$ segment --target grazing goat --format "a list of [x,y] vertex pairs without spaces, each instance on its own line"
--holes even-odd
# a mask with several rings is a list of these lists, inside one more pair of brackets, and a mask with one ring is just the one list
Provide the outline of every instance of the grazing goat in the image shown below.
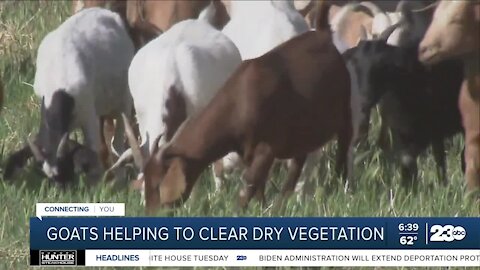
[[132,39],[136,49],[137,50],[149,41],[159,35],[162,31],[148,20],[145,20],[143,14],[143,8],[139,8],[145,0],[76,0],[72,2],[72,9],[74,13],[86,8],[97,7],[107,8],[119,14],[124,22]]
[[233,43],[221,32],[212,27],[206,20],[199,19],[197,20],[187,20],[180,22],[142,48],[134,57],[129,70],[129,83],[137,115],[142,143],[140,148],[134,138],[129,137],[131,149],[123,155],[111,169],[117,168],[129,158],[133,157],[140,170],[143,170],[143,160],[149,157],[154,146],[154,139],[163,134],[166,141],[170,140],[182,122],[189,116],[198,112],[205,107],[228,78],[241,63],[241,58],[238,50]]
[[[400,1],[397,6],[401,19],[399,22],[389,27],[385,30],[383,39],[387,39],[386,43],[390,45],[411,49],[416,48],[428,25],[425,23],[431,17],[430,8],[422,10],[412,10],[419,7],[416,3],[412,5],[410,2]],[[352,81],[352,102],[354,133],[354,138],[355,144],[366,141],[368,133],[371,101],[368,101],[369,98],[366,92],[360,93],[358,77],[353,68],[351,62],[346,65],[349,69]],[[379,144],[382,148],[386,147],[387,128],[383,121],[380,129]],[[377,39],[379,36],[372,37],[368,37],[364,31],[363,35],[359,38],[362,40]],[[362,104],[369,104],[364,109]],[[394,39],[392,40],[393,35]]]
[[[9,172],[13,171],[15,160],[23,161],[31,153],[43,166],[43,171],[50,178],[61,183],[65,183],[73,178],[74,160],[74,144],[68,140],[68,134],[78,126],[82,129],[86,148],[95,154],[90,157],[89,181],[99,180],[103,169],[99,159],[100,155],[104,156],[101,141],[103,136],[100,124],[101,117],[113,117],[119,120],[122,113],[130,115],[132,104],[127,81],[128,68],[134,53],[134,48],[122,21],[118,15],[105,9],[91,8],[76,13],[43,39],[38,50],[34,88],[36,94],[42,99],[40,128],[35,142],[29,140],[30,150],[21,149],[19,154],[13,154],[9,167]],[[117,151],[123,151],[123,124],[117,124],[113,144]]]
[[294,166],[290,167],[289,176],[283,190],[285,196],[293,191],[307,155],[337,136],[338,146],[336,170],[351,179],[352,160],[351,153],[351,124],[349,75],[341,56],[333,44],[328,22],[328,6],[321,1],[318,6],[317,29],[297,36],[258,58],[244,61],[204,110],[185,121],[175,134],[171,141],[161,147],[154,143],[154,149],[144,168],[146,204],[147,211],[151,212],[161,206],[172,206],[188,198],[194,184],[201,173],[213,162],[231,151],[239,153],[247,167],[245,178],[247,185],[240,193],[240,205],[246,207],[251,198],[256,194],[260,200],[264,202],[264,191],[268,173],[274,159],[293,159]]
[[[386,41],[396,26],[388,28],[381,36],[379,40],[367,41],[361,41],[357,47],[347,51],[344,56],[355,73],[359,85],[353,87],[363,98],[357,108],[366,115],[363,119],[368,121],[370,110],[374,105],[380,101],[382,119],[391,130],[401,158],[402,178],[404,186],[412,186],[417,173],[416,157],[432,143],[435,160],[439,168],[439,179],[446,184],[445,154],[443,140],[461,131],[460,117],[457,105],[458,94],[463,75],[461,63],[454,61],[442,62],[427,70],[417,59],[417,47],[406,48],[388,45]],[[363,125],[354,123],[355,128]]]
[[464,157],[466,162],[465,174],[467,189],[472,190],[480,188],[480,61],[480,38],[478,34],[480,27],[480,1],[440,1],[428,30],[420,45],[419,52],[419,59],[424,63],[430,65],[434,64],[445,59],[454,58],[462,59],[464,63],[465,75],[461,89],[459,101],[459,106],[462,117],[462,121],[465,132],[465,153]]
[[[230,1],[230,9],[231,19],[223,29],[223,33],[227,35],[235,44],[239,50],[243,60],[259,57],[280,44],[302,33],[308,31],[308,26],[303,18],[296,9],[292,0],[284,1],[279,1],[270,0],[266,1]],[[214,164],[214,172],[216,191],[220,190],[228,172],[235,168],[241,168],[241,158],[235,153],[229,153],[226,157]]]

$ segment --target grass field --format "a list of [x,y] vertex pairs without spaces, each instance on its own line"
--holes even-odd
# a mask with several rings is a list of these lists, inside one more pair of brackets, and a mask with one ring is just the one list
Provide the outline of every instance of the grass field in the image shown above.
[[[400,180],[398,168],[390,158],[382,154],[374,144],[379,126],[379,120],[375,115],[369,140],[372,147],[368,150],[356,154],[355,173],[359,186],[355,193],[345,194],[341,188],[327,193],[319,185],[314,195],[301,202],[292,197],[283,210],[274,213],[270,208],[264,209],[254,200],[245,212],[239,212],[236,207],[236,198],[242,183],[235,179],[228,183],[226,191],[219,194],[213,194],[214,187],[210,171],[202,176],[190,200],[174,212],[173,216],[378,216],[479,216],[479,205],[470,197],[464,195],[464,183],[460,165],[460,157],[463,141],[460,135],[447,144],[447,157],[449,185],[447,187],[437,186],[435,164],[429,151],[419,158],[419,191],[416,195],[405,191],[399,185]],[[39,100],[34,96],[32,87],[35,65],[36,48],[46,33],[57,27],[69,15],[70,3],[61,1],[41,2],[27,1],[0,1],[0,70],[6,90],[5,101],[0,116],[0,142],[3,150],[0,157],[3,171],[3,164],[9,153],[21,147],[28,135],[38,130],[39,108]],[[45,181],[33,170],[32,166],[28,166],[10,182],[0,180],[0,269],[25,269],[28,264],[29,232],[29,218],[35,215],[35,202],[125,202],[127,216],[142,216],[144,211],[138,194],[128,190],[112,190],[101,184],[96,188],[88,188],[80,184],[65,191],[59,189]],[[313,178],[332,183],[340,182],[333,172],[336,145],[333,143],[326,146]],[[285,179],[285,169],[277,168],[272,173],[267,189],[267,201],[272,202],[278,193],[278,188]]]

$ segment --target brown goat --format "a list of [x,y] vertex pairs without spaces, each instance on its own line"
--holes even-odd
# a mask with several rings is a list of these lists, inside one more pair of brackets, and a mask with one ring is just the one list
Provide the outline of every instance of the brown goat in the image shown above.
[[259,58],[245,61],[242,64],[203,111],[183,123],[170,142],[159,148],[157,144],[144,168],[146,204],[147,212],[151,212],[160,206],[173,206],[188,198],[194,184],[201,173],[212,163],[232,151],[239,152],[247,168],[245,175],[247,186],[240,193],[240,206],[245,207],[255,194],[263,203],[265,185],[271,165],[275,158],[282,159],[293,159],[293,165],[283,189],[283,195],[288,195],[293,191],[307,155],[322,146],[336,135],[338,140],[338,148],[336,170],[345,177],[351,176],[352,165],[351,148],[352,127],[351,123],[349,74],[342,57],[333,44],[328,23],[328,15],[329,5],[319,2],[318,7],[317,30],[302,34],[282,44]]
[[480,1],[444,1],[439,3],[430,26],[419,48],[419,59],[426,64],[433,64],[445,59],[459,57],[464,58],[465,76],[460,93],[459,102],[459,106],[465,131],[465,159],[466,163],[465,174],[467,189],[472,190],[480,188],[480,61],[480,38],[478,34],[480,27]]
[[[129,0],[128,3],[127,20],[132,24],[137,21],[141,20],[145,20],[151,23],[161,30],[164,31],[168,30],[173,24],[186,19],[197,18],[202,10],[203,10],[212,2],[213,2],[218,11],[217,20],[214,26],[221,29],[228,22],[229,17],[224,5],[220,0],[184,0],[180,1],[168,0],[161,1],[151,0]],[[136,8],[130,8],[130,4],[134,7]]]

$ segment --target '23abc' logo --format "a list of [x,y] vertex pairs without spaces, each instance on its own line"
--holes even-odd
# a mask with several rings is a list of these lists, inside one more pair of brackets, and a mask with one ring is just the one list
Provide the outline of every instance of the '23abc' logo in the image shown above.
[[455,240],[459,241],[464,239],[466,235],[466,231],[462,226],[444,225],[446,226],[438,225],[433,225],[430,229],[431,236],[430,237],[430,241],[435,242],[451,242]]

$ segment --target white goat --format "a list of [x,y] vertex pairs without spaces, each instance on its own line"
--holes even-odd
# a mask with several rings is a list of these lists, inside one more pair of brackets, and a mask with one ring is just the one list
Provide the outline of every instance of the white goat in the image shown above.
[[[143,161],[153,148],[155,139],[164,134],[162,141],[169,140],[179,126],[187,117],[196,113],[205,107],[241,62],[240,53],[232,41],[202,18],[197,20],[192,19],[179,22],[161,35],[144,46],[135,56],[129,70],[129,83],[137,115],[142,142],[140,147],[136,141],[129,140],[131,148],[125,152],[112,169],[120,166],[121,162],[133,156],[139,169],[143,169]],[[141,153],[137,153],[141,149]]]
[[309,28],[305,20],[296,9],[292,0],[284,1],[279,1],[271,0],[269,1],[231,1],[231,9],[230,13],[231,19],[224,28],[223,31],[235,44],[238,48],[244,60],[255,58],[264,54],[280,44],[302,33],[307,32]]
[[[57,178],[64,174],[63,168],[58,167],[60,152],[66,152],[62,148],[69,132],[78,127],[82,129],[86,146],[100,155],[102,145],[101,128],[99,117],[104,116],[113,117],[119,119],[122,113],[130,115],[132,103],[128,88],[127,77],[128,68],[134,53],[134,47],[120,16],[108,10],[99,8],[90,8],[81,11],[70,17],[55,30],[48,34],[42,41],[38,50],[34,88],[36,94],[42,98],[42,120],[39,134],[36,145],[30,144],[37,159],[42,158],[44,162],[43,171],[51,178]],[[117,120],[117,127],[113,142],[114,147],[118,151],[122,151],[124,134],[122,122]]]

